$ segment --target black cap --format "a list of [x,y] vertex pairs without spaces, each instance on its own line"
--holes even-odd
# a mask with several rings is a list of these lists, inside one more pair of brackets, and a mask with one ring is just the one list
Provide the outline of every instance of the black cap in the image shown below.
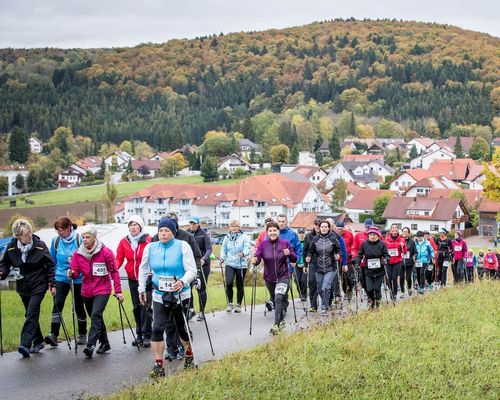
[[314,225],[320,225],[320,223],[324,220],[318,217],[314,219]]
[[430,232],[427,230],[426,230],[422,233],[425,235],[430,235]]
[[421,231],[417,231],[416,236],[419,237],[423,237],[424,235],[425,234]]
[[305,233],[305,228],[299,228],[298,231],[298,233]]

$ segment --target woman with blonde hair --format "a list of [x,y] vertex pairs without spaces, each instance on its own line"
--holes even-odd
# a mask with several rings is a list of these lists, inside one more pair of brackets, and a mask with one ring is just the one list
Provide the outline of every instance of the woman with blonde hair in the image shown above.
[[29,358],[30,354],[37,354],[44,348],[43,339],[39,323],[40,307],[47,290],[50,290],[52,295],[56,295],[54,267],[54,262],[45,243],[37,236],[33,234],[33,229],[30,223],[23,219],[18,219],[13,223],[12,230],[14,237],[9,244],[0,262],[0,280],[6,279],[11,269],[17,269],[16,280],[16,290],[20,296],[26,311],[25,316],[25,321],[22,328],[20,345],[17,351],[25,358]]

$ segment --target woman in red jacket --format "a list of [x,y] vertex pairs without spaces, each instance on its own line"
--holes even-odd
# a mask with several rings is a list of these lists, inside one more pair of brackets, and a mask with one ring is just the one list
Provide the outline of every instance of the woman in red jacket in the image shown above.
[[91,325],[88,337],[87,345],[83,351],[87,359],[92,358],[94,350],[98,340],[101,342],[96,354],[102,354],[111,349],[109,342],[103,317],[104,311],[113,289],[116,297],[119,302],[123,302],[119,273],[115,263],[115,258],[113,252],[97,239],[97,231],[94,225],[86,225],[80,231],[83,242],[76,251],[73,256],[67,274],[69,278],[78,277],[82,274],[82,285],[81,294],[84,300],[86,310],[91,320]]
[[498,260],[495,253],[493,252],[491,248],[488,248],[488,250],[484,257],[484,267],[485,271],[487,274],[486,276],[490,279],[495,279],[495,275],[499,268],[499,265]]
[[386,274],[387,282],[392,293],[392,299],[395,300],[397,296],[398,288],[398,276],[400,276],[403,257],[406,254],[407,248],[405,239],[399,234],[398,224],[392,224],[388,235],[386,236],[385,243],[390,257],[389,262],[386,267]]
[[[128,219],[128,224],[129,234],[122,239],[119,244],[117,249],[116,264],[119,269],[126,260],[125,268],[128,278],[128,282],[132,301],[134,318],[136,323],[136,331],[137,337],[136,341],[132,342],[133,346],[141,345],[144,347],[150,347],[151,343],[152,323],[151,319],[148,314],[147,307],[141,304],[138,291],[138,285],[139,267],[141,263],[144,250],[147,244],[151,242],[151,236],[144,232],[144,223],[141,217],[134,215]],[[147,303],[151,305],[151,290],[146,291],[147,299]]]

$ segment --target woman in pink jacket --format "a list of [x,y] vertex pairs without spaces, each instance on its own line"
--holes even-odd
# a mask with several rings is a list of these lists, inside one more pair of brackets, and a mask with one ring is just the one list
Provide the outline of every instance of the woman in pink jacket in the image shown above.
[[491,279],[495,279],[495,275],[498,270],[499,266],[498,260],[495,253],[493,252],[491,248],[488,248],[488,250],[484,257],[484,268],[487,275],[486,276]]
[[82,285],[81,292],[87,313],[91,319],[91,325],[88,337],[87,345],[83,351],[87,359],[91,359],[98,339],[100,343],[97,354],[102,354],[111,349],[107,335],[105,324],[103,318],[103,313],[113,289],[111,282],[113,280],[114,292],[119,302],[123,302],[119,273],[115,263],[115,258],[113,252],[97,239],[97,231],[94,225],[86,225],[81,229],[82,243],[76,251],[71,259],[70,268],[67,273],[69,278],[78,277],[82,273]]

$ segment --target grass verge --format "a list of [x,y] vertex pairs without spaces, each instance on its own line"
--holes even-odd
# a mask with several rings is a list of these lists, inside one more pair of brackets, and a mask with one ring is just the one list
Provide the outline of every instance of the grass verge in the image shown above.
[[135,386],[109,398],[119,400],[171,398],[179,399],[320,399],[324,398],[367,399],[498,399],[500,395],[499,359],[500,355],[500,320],[498,312],[498,301],[500,286],[498,282],[480,282],[463,288],[459,287],[413,299],[394,307],[387,306],[376,312],[366,312],[312,331],[299,333],[272,341],[253,350],[234,354],[199,370],[169,377],[157,383]]

